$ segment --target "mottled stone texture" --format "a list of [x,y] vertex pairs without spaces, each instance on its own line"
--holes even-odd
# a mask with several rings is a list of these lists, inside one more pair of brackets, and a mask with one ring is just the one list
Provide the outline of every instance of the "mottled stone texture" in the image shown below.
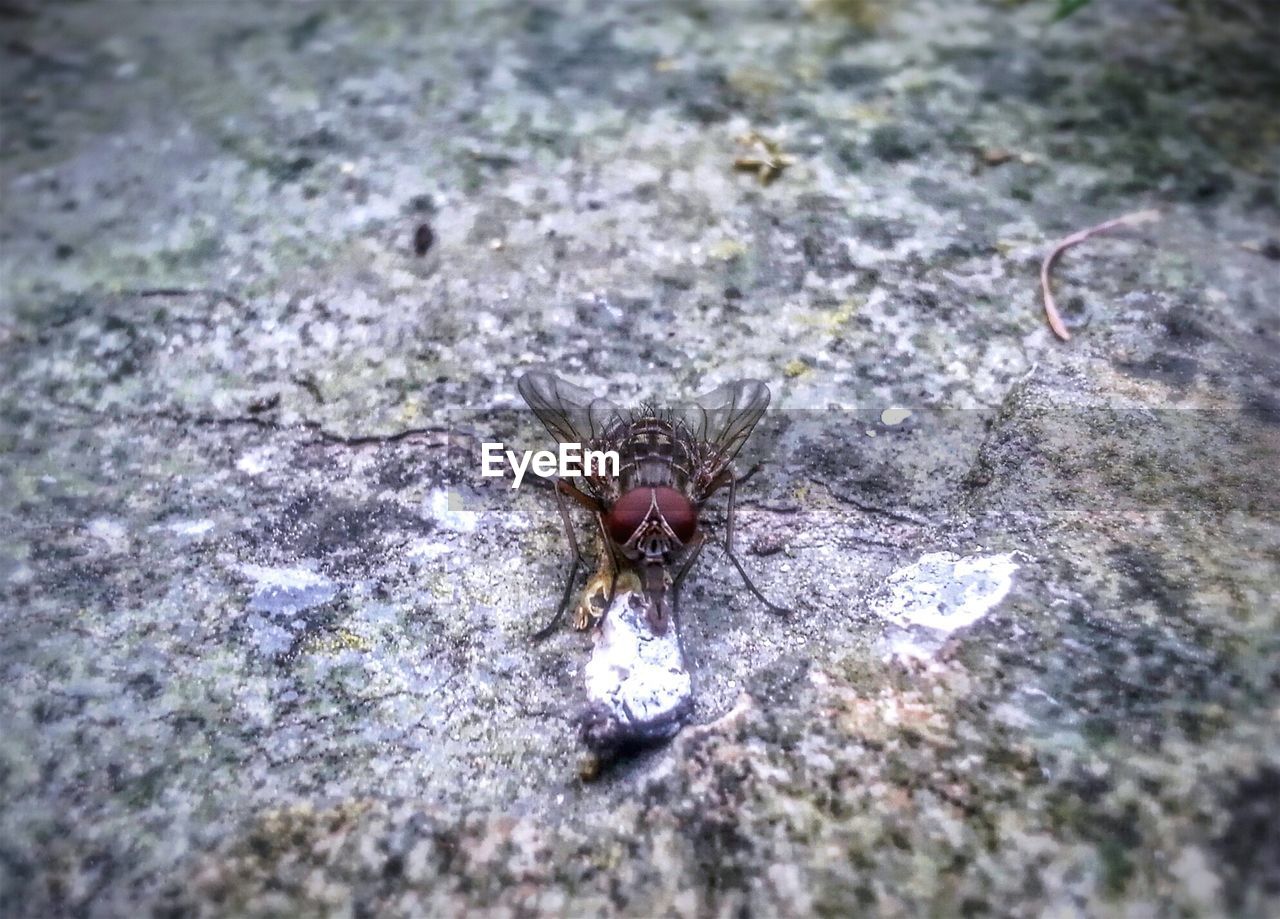
[[[609,915],[1273,914],[1280,905],[1280,547],[1275,479],[1280,445],[1280,56],[1268,5],[1095,1],[1084,13],[1049,28],[1046,7],[971,0],[639,3],[53,2],[0,2],[0,792],[0,913],[7,915],[270,914]],[[696,723],[672,743],[585,784],[572,727],[590,638],[567,630],[538,645],[526,637],[551,611],[567,562],[550,493],[478,478],[476,438],[544,442],[515,407],[514,377],[539,362],[621,399],[692,392],[740,375],[768,380],[776,403],[747,462],[762,464],[743,489],[738,539],[762,588],[798,611],[785,622],[760,610],[718,550],[708,550],[683,597],[682,628],[698,700]],[[1015,553],[1014,588],[989,615],[947,635],[889,635],[885,578],[930,552]],[[1161,222],[1088,242],[1062,259],[1056,285],[1075,338],[1053,340],[1039,312],[1035,268],[1053,239],[1148,205],[1163,209]],[[732,166],[750,129],[775,139],[795,162],[769,185]]]

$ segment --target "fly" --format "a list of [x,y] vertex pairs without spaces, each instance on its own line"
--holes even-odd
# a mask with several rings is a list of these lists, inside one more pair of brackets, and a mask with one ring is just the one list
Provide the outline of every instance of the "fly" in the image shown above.
[[617,476],[596,472],[574,480],[556,478],[554,492],[573,556],[572,566],[557,613],[534,637],[543,638],[554,629],[568,607],[579,572],[588,564],[581,551],[564,498],[574,499],[593,512],[612,571],[604,610],[612,603],[620,570],[634,571],[645,596],[647,621],[655,634],[665,633],[682,583],[709,537],[700,523],[700,513],[712,495],[727,488],[727,519],[722,547],[748,588],[772,613],[785,614],[789,611],[769,601],[753,583],[735,553],[733,544],[737,475],[733,461],[769,405],[770,391],[763,382],[747,379],[731,382],[699,397],[687,409],[669,410],[649,403],[632,412],[544,371],[526,373],[517,383],[521,395],[550,433],[561,443],[579,444],[585,449],[616,451],[620,458]]

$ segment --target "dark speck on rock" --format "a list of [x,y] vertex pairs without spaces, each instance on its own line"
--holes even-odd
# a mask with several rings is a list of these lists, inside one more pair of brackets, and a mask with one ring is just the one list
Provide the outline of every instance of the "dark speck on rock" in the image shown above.
[[907,131],[898,124],[881,125],[872,131],[868,145],[872,153],[881,160],[892,163],[911,159],[917,156],[923,145],[923,140],[909,136]]
[[423,222],[416,227],[413,236],[413,248],[415,255],[420,257],[426,255],[432,246],[435,239],[435,234],[430,224]]
[[897,241],[909,235],[909,229],[892,221],[874,217],[859,217],[854,222],[854,230],[860,240],[878,249],[891,249]]
[[1190,385],[1194,381],[1200,366],[1196,359],[1187,355],[1166,351],[1160,351],[1140,360],[1122,360],[1117,363],[1121,369],[1135,376],[1163,381],[1185,387]]
[[1158,555],[1139,545],[1118,546],[1111,554],[1117,566],[1130,580],[1132,585],[1127,591],[1128,597],[1133,600],[1150,599],[1155,601],[1161,612],[1170,615],[1180,615],[1185,610],[1187,590],[1170,577]]
[[298,52],[307,46],[316,36],[329,15],[321,10],[309,14],[295,25],[289,28],[288,33],[290,51]]
[[1273,391],[1260,389],[1249,393],[1245,400],[1245,413],[1251,417],[1270,425],[1280,425],[1280,400]]
[[1189,343],[1196,343],[1211,338],[1211,333],[1209,328],[1194,308],[1186,304],[1181,304],[1168,310],[1162,318],[1162,322],[1168,335],[1172,338],[1181,339]]
[[1229,821],[1216,843],[1216,851],[1234,882],[1228,888],[1228,902],[1238,914],[1263,915],[1252,908],[1261,904],[1249,901],[1250,894],[1280,895],[1280,770],[1268,766],[1239,782],[1225,803]]
[[253,400],[247,405],[247,411],[251,414],[259,414],[268,411],[277,407],[281,400],[281,396],[279,392]]
[[421,194],[411,197],[406,203],[405,208],[406,212],[415,213],[431,214],[435,212],[436,208],[434,198],[429,194]]
[[844,89],[878,81],[884,76],[884,71],[880,68],[866,65],[854,64],[834,64],[827,69],[827,78],[831,85],[839,89]]

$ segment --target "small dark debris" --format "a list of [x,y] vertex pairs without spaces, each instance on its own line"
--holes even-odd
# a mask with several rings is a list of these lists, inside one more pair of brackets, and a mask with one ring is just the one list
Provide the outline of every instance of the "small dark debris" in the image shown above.
[[434,214],[436,209],[433,197],[429,194],[418,194],[409,199],[406,206],[407,212],[413,213]]
[[273,409],[277,407],[282,399],[278,392],[273,394],[256,399],[249,403],[246,410],[251,414],[259,414]]
[[268,170],[274,179],[280,182],[293,182],[298,180],[317,165],[316,159],[309,155],[301,154],[293,157],[271,160],[267,165]]
[[1123,545],[1111,551],[1109,555],[1115,567],[1132,582],[1124,591],[1126,598],[1134,601],[1151,600],[1166,616],[1175,617],[1183,615],[1189,601],[1186,587],[1172,579],[1166,572],[1166,566],[1158,554],[1138,545]]
[[22,4],[8,0],[0,0],[0,18],[20,20],[30,20],[36,18],[37,12]]
[[851,87],[878,82],[884,77],[885,73],[883,69],[871,66],[856,64],[834,64],[827,68],[827,80],[834,87],[838,89],[847,89]]
[[1191,342],[1203,341],[1212,337],[1209,327],[1200,319],[1195,310],[1186,305],[1180,305],[1172,308],[1162,317],[1162,322],[1168,335],[1173,338],[1182,339]]
[[317,382],[311,375],[297,375],[291,378],[294,383],[302,388],[310,395],[314,398],[317,403],[324,404],[325,400]]
[[1192,189],[1193,197],[1203,201],[1209,201],[1217,199],[1234,189],[1235,183],[1231,176],[1224,172],[1214,172],[1210,171],[1205,173]]
[[768,556],[783,551],[786,542],[780,534],[773,532],[767,532],[757,536],[751,543],[748,550],[753,554],[759,556]]
[[413,236],[413,248],[415,255],[420,257],[425,255],[430,249],[434,243],[435,239],[435,234],[431,227],[428,223],[424,222],[418,225],[415,230]]
[[1280,240],[1272,237],[1257,243],[1249,243],[1244,246],[1247,250],[1255,253],[1273,261],[1280,260]]
[[1062,305],[1061,312],[1063,320],[1072,331],[1086,328],[1091,324],[1093,317],[1093,312],[1088,303],[1080,295],[1074,295],[1067,298]]

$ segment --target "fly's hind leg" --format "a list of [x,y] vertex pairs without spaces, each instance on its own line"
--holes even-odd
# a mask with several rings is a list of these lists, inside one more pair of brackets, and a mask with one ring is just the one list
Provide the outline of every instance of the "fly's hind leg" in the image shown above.
[[734,475],[729,478],[729,488],[726,532],[724,546],[726,554],[737,570],[746,586],[759,601],[772,613],[783,616],[791,615],[791,610],[773,603],[765,597],[752,581],[744,567],[736,556],[733,542],[736,500],[736,489],[737,479]]
[[572,563],[559,606],[556,612],[546,625],[534,632],[532,636],[535,641],[544,639],[555,630],[567,609],[580,570],[587,566],[587,562],[580,549],[570,516],[560,486],[558,479],[553,489],[559,511],[572,554]]
[[533,633],[532,638],[536,641],[541,641],[550,635],[559,624],[569,603],[578,574],[582,566],[581,559],[575,556],[572,563],[571,570],[567,579],[560,603],[555,614],[544,626]]

